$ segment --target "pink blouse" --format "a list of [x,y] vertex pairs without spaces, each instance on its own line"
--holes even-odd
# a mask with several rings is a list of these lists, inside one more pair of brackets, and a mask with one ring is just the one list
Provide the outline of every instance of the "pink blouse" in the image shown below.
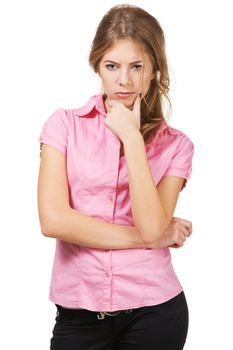
[[[112,311],[159,304],[165,302],[181,292],[182,288],[172,266],[169,248],[157,249],[135,249],[113,250],[87,248],[57,240],[50,289],[50,301],[71,308],[84,308],[94,311]],[[119,138],[104,125],[106,115],[101,94],[92,97],[84,107],[70,110],[60,109],[51,115],[44,125],[39,139],[40,143],[51,145],[64,154],[67,159],[67,171],[70,194],[70,203],[73,208],[80,212],[111,223],[133,226],[126,161],[124,157],[119,157],[120,145]],[[154,138],[146,147],[148,161],[156,186],[163,176],[177,176],[185,179],[183,187],[190,176],[192,165],[193,145],[189,138],[180,131],[170,127],[164,122]]]

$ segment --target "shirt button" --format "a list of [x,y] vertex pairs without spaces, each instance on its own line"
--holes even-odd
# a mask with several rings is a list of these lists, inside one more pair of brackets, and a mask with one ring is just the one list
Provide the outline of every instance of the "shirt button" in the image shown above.
[[109,199],[112,203],[114,201],[114,197],[112,196],[110,196]]
[[111,272],[107,271],[106,270],[106,275],[107,277],[111,277]]

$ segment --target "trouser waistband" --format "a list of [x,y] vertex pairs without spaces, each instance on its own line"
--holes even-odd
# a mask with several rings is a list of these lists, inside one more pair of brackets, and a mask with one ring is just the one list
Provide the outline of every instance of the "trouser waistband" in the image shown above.
[[72,309],[63,307],[60,305],[56,304],[57,310],[57,315],[61,314],[71,317],[71,318],[79,316],[82,317],[93,315],[99,319],[100,320],[104,319],[106,317],[104,316],[113,317],[118,315],[121,313],[127,314],[132,312],[134,310],[132,309],[121,310],[113,311],[93,311],[85,309]]

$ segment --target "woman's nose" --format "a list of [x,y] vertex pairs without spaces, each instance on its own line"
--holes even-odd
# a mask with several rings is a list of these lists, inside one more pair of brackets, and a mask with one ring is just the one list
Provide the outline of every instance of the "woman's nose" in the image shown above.
[[131,84],[131,80],[130,75],[127,69],[122,69],[120,72],[120,74],[118,80],[120,86],[129,86]]

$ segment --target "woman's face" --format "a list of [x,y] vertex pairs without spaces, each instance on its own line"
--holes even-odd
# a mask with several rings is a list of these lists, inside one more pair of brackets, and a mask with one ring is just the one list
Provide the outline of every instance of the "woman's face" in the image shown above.
[[112,47],[108,50],[102,58],[99,65],[99,75],[101,79],[104,92],[107,97],[105,101],[105,105],[107,112],[109,109],[108,99],[113,99],[117,100],[124,104],[127,108],[131,109],[135,99],[141,92],[145,96],[150,86],[150,81],[154,78],[152,65],[150,59],[146,54],[142,54],[142,52],[136,44],[130,39],[122,39],[116,41]]

